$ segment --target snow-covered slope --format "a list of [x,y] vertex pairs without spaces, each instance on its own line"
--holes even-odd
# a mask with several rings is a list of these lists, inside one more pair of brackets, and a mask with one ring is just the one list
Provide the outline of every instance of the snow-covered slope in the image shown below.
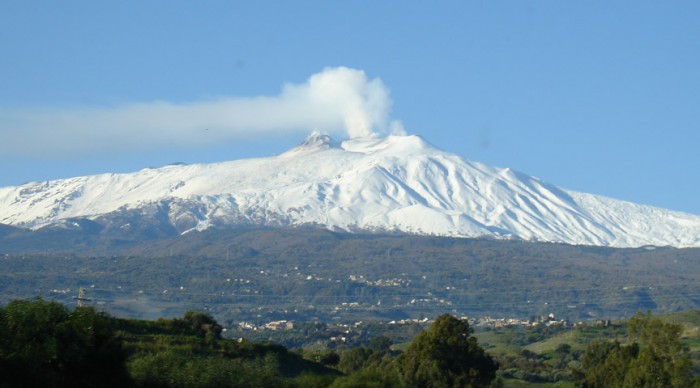
[[685,247],[700,246],[700,217],[688,214],[564,190],[512,170],[489,167],[436,149],[417,136],[391,136],[381,139],[351,139],[338,144],[325,135],[312,135],[301,145],[275,157],[206,164],[169,166],[126,174],[106,174],[0,188],[0,223],[35,229],[50,225],[69,225],[76,218],[87,218],[105,224],[120,222],[115,227],[129,228],[129,219],[152,217],[182,233],[217,226],[244,224],[284,226],[297,225],[317,225],[340,230],[395,231],[419,234],[468,237],[487,236],[592,245],[624,247],[649,245]]

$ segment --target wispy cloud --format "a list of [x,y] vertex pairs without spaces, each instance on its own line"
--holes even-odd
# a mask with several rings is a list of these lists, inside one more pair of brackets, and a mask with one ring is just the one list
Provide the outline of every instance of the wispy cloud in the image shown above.
[[363,71],[344,67],[324,69],[301,84],[285,84],[278,95],[247,98],[225,98],[187,103],[175,103],[164,101],[131,104],[112,107],[69,109],[0,110],[0,155],[34,156],[38,155],[58,157],[72,153],[115,151],[173,146],[203,146],[239,139],[259,138],[282,133],[319,131],[349,137],[373,136],[403,131],[399,122],[390,120],[391,102],[388,89],[379,78],[369,79]]

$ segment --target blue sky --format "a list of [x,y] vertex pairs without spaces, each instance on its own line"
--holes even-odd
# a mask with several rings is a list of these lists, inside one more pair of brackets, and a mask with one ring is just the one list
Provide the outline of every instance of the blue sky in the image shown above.
[[[389,133],[392,121],[401,122],[407,133],[421,135],[435,146],[471,160],[522,171],[564,188],[699,214],[700,151],[700,2],[599,1],[386,2],[258,1],[133,1],[111,2],[79,1],[7,1],[0,3],[0,164],[0,186],[105,172],[127,172],[174,162],[208,162],[275,155],[302,141],[311,126],[335,126],[337,117],[309,118],[290,116],[294,128],[270,123],[271,117],[208,142],[180,135],[174,123],[201,120],[202,131],[211,132],[228,125],[209,116],[242,111],[263,116],[277,108],[291,110],[313,90],[311,79],[343,66],[355,70],[344,80],[354,93],[379,97],[378,132]],[[100,120],[109,122],[107,134],[87,127]],[[345,101],[344,89],[331,96]],[[136,112],[147,112],[147,124]]]

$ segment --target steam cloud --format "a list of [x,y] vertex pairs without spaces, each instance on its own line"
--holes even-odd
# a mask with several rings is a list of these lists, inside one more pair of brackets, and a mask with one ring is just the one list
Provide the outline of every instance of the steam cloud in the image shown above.
[[388,89],[379,78],[369,80],[363,71],[344,67],[324,69],[301,84],[285,84],[277,97],[230,98],[181,104],[161,101],[106,108],[0,111],[0,155],[42,156],[60,156],[75,152],[99,152],[109,150],[144,149],[168,146],[201,146],[239,139],[259,138],[281,133],[319,131],[352,138],[382,135],[388,133],[404,133],[399,121],[390,121],[391,102]]

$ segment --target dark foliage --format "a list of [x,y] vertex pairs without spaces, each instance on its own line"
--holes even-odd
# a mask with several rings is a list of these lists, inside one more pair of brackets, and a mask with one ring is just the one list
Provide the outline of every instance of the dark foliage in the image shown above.
[[110,318],[92,308],[77,308],[72,312],[56,302],[47,302],[40,299],[32,301],[13,301],[0,311],[0,378],[3,386],[63,386],[80,387],[103,386],[123,386],[128,381],[125,366],[126,355],[119,340],[112,329]]
[[488,386],[495,376],[498,365],[478,344],[467,321],[445,314],[437,318],[429,330],[419,334],[403,353],[396,359],[403,380],[408,386],[423,387],[483,387]]
[[617,341],[607,342],[595,342],[588,346],[583,357],[582,368],[578,373],[582,386],[587,387],[689,387],[693,385],[692,366],[687,347],[680,341],[681,326],[662,322],[662,321],[649,315],[638,314],[629,321],[629,335],[626,345]]
[[125,387],[132,386],[155,387],[210,387],[233,386],[245,387],[314,386],[328,386],[340,373],[307,360],[279,345],[224,340],[220,338],[220,325],[207,314],[193,311],[188,312],[181,318],[144,321],[113,318],[92,308],[77,308],[72,311],[57,303],[39,299],[31,301],[13,301],[0,310],[0,387]]

